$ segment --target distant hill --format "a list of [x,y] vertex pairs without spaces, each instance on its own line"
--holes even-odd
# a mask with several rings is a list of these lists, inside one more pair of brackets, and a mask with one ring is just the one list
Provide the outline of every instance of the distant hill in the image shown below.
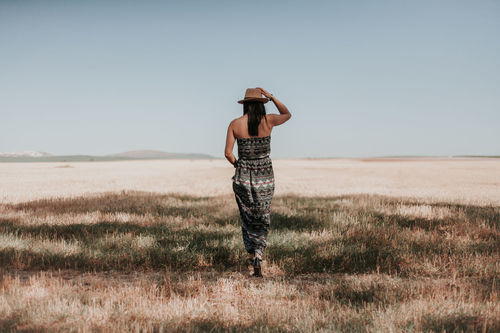
[[0,153],[0,162],[66,162],[89,161],[106,161],[129,160],[165,159],[212,159],[216,158],[208,154],[188,153],[171,153],[154,150],[136,150],[101,156],[99,155],[53,155],[43,152],[29,151],[14,153]]
[[0,157],[36,157],[53,156],[50,154],[45,152],[31,151],[23,151],[21,152],[12,152],[14,153],[6,152],[0,152]]

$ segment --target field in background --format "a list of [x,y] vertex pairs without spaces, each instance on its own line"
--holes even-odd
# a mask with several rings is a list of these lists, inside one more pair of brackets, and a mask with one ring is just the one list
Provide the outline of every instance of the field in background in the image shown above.
[[0,328],[35,330],[102,329],[120,331],[141,327],[148,331],[174,330],[327,331],[477,331],[494,332],[500,330],[499,276],[500,270],[500,162],[495,160],[417,161],[304,160],[274,162],[277,181],[277,194],[272,205],[272,221],[262,280],[250,279],[242,242],[237,208],[230,190],[231,169],[220,161],[166,161],[53,164],[49,163],[0,165],[0,282]]
[[[341,159],[273,160],[276,180],[276,195],[318,196],[371,193],[391,196],[480,205],[500,205],[500,159],[492,158],[453,158],[449,159],[433,158],[396,159]],[[99,192],[130,190],[183,194],[194,196],[213,196],[232,194],[231,178],[234,173],[233,167],[226,160],[152,160],[148,161],[83,162],[53,163],[0,163],[0,202],[20,202],[57,196],[62,197],[77,196]]]

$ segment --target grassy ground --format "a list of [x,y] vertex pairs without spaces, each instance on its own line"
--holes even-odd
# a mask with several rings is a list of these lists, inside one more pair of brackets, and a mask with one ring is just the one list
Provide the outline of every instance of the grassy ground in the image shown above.
[[194,197],[138,192],[122,192],[63,199],[51,199],[0,205],[0,327],[16,330],[130,330],[141,327],[146,331],[203,331],[207,330],[294,331],[479,331],[492,332],[500,330],[499,276],[500,270],[500,207],[461,205],[365,195],[314,198],[290,196],[275,197],[272,206],[271,230],[263,268],[265,279],[249,278],[236,205],[232,196]]

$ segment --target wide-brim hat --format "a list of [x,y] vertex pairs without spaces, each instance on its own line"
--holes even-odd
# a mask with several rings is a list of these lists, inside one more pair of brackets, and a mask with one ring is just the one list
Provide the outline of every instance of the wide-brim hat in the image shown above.
[[244,99],[238,101],[238,103],[243,104],[244,102],[259,101],[265,103],[266,103],[270,100],[268,98],[262,97],[262,94],[260,90],[255,88],[247,88],[246,91]]

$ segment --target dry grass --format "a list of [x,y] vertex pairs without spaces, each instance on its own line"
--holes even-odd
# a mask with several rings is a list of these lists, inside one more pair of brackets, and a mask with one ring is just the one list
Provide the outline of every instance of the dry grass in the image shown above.
[[20,202],[14,201],[0,205],[0,326],[7,330],[84,330],[128,331],[141,328],[145,331],[232,331],[237,330],[260,331],[477,331],[494,332],[500,330],[500,311],[498,278],[500,271],[500,206],[484,204],[476,205],[374,195],[347,195],[323,197],[280,195],[273,200],[271,230],[264,266],[265,279],[259,280],[249,279],[236,206],[232,195],[192,196],[133,191],[122,192]]

